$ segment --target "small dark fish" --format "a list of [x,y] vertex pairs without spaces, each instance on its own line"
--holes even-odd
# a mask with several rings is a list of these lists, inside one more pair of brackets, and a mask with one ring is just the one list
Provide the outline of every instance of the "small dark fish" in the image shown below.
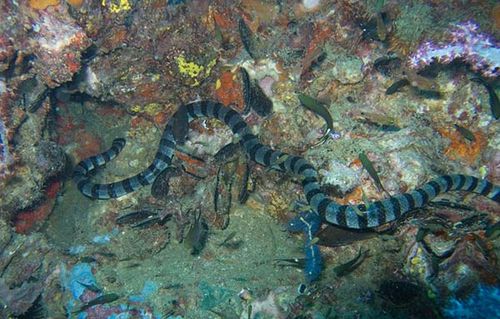
[[208,225],[201,212],[201,209],[198,209],[198,214],[195,214],[195,218],[194,223],[191,227],[185,239],[185,243],[191,247],[191,255],[198,256],[205,246],[208,238]]
[[489,96],[489,101],[491,109],[492,115],[495,119],[499,119],[500,117],[500,100],[494,89],[492,85],[491,85],[483,79],[481,78],[473,78],[470,80],[481,84],[484,85],[488,92]]
[[368,172],[370,176],[374,181],[376,185],[379,190],[384,192],[390,196],[390,195],[385,189],[382,184],[378,174],[373,165],[373,164],[368,158],[364,152],[359,153],[359,159],[361,162],[365,170]]
[[338,278],[346,275],[350,273],[359,267],[366,258],[368,255],[369,250],[368,249],[364,251],[363,252],[360,248],[358,255],[357,253],[357,256],[345,263],[335,267],[333,269]]
[[233,196],[232,195],[232,189],[236,176],[237,159],[234,161],[225,163],[220,165],[217,173],[214,194],[214,208],[215,212],[221,214],[225,218],[222,227],[223,230],[228,226],[229,222],[229,216],[232,205]]
[[180,289],[184,287],[185,286],[181,283],[173,283],[175,284],[170,284],[163,286],[161,286],[161,289]]
[[243,243],[243,240],[233,240],[237,233],[235,231],[231,233],[224,239],[225,240],[218,245],[229,249],[236,249],[240,248]]
[[325,120],[327,129],[324,135],[320,140],[326,139],[329,135],[329,133],[334,132],[333,124],[333,120],[330,113],[324,104],[309,96],[304,94],[299,94],[298,97],[300,101],[302,106],[323,118]]
[[237,143],[230,143],[228,144],[227,144],[223,147],[214,155],[214,159],[216,162],[220,162],[224,163],[234,159],[234,158],[238,153],[239,148],[240,150],[240,145]]
[[370,119],[364,118],[357,121],[373,126],[376,129],[385,132],[396,132],[401,130],[401,128],[394,124],[384,124],[375,122]]
[[151,187],[151,194],[154,198],[159,199],[164,199],[168,196],[169,192],[169,182],[172,177],[180,175],[180,171],[177,167],[169,166],[161,173],[157,176]]
[[[462,229],[471,228],[476,225],[487,225],[488,223],[488,218],[487,214],[482,213],[478,213],[469,217],[467,217],[461,220],[453,225],[453,228],[458,229]],[[485,227],[480,226],[483,228]]]
[[280,259],[275,259],[275,262],[277,266],[282,267],[292,267],[302,269],[304,269],[306,265],[306,258],[278,258]]
[[241,188],[238,196],[238,200],[240,204],[244,204],[247,200],[249,196],[251,190],[249,190],[248,186],[250,178],[251,170],[248,160],[245,164],[245,170],[241,184]]
[[240,73],[242,78],[243,86],[243,96],[245,104],[245,109],[243,112],[244,114],[248,113],[248,108],[252,109],[259,115],[263,117],[269,115],[272,111],[273,107],[273,103],[267,96],[262,89],[258,84],[257,81],[252,81],[249,76],[247,71],[243,68],[240,68]]
[[435,80],[430,78],[426,76],[423,76],[413,71],[409,70],[405,70],[404,73],[411,86],[412,86],[419,89],[419,90],[431,92],[438,92],[439,90],[439,85]]
[[394,56],[388,55],[390,56],[385,56],[378,58],[374,61],[374,68],[383,75],[385,76],[389,76],[393,74],[394,72],[400,68],[402,63],[401,59],[396,56]]
[[[385,41],[380,36],[387,36],[386,26],[390,24],[389,18],[388,14],[384,12],[379,12],[376,16],[372,18],[368,21],[362,21],[359,25],[362,30],[362,38],[365,40],[376,40]],[[386,32],[385,35],[381,29],[383,24]]]
[[181,106],[177,111],[173,119],[172,133],[178,145],[183,145],[186,141],[189,129],[189,125],[187,109],[185,106]]
[[376,27],[377,35],[381,42],[386,40],[388,31],[383,18],[382,13],[381,14],[380,12],[375,15]]
[[117,217],[115,220],[116,223],[120,225],[125,224],[133,224],[149,218],[155,214],[150,210],[148,209],[144,209],[142,210],[134,211],[126,213]]
[[23,106],[28,112],[33,113],[41,106],[48,95],[49,95],[50,91],[45,84],[41,81],[36,78],[38,77],[34,77],[26,80],[21,83],[19,87],[19,91],[21,92],[23,99]]
[[250,103],[251,97],[251,87],[252,83],[250,77],[248,73],[245,68],[240,68],[240,74],[243,86],[242,88],[245,105],[243,111],[241,113],[245,115],[249,113],[251,109]]
[[468,211],[472,211],[474,209],[470,206],[459,203],[446,200],[435,200],[428,203],[429,206],[431,206],[439,208],[448,208],[464,210]]
[[255,59],[255,40],[251,30],[250,29],[245,22],[243,18],[240,18],[238,23],[239,35],[245,49],[252,59]]
[[95,58],[99,53],[99,48],[97,45],[93,44],[90,46],[85,50],[81,53],[81,59],[80,57],[81,62],[85,64],[89,62]]
[[336,247],[348,245],[353,243],[359,241],[365,240],[377,236],[377,233],[372,231],[356,231],[329,225],[323,229],[316,235],[319,239],[317,244],[321,246]]
[[147,228],[155,224],[157,224],[161,222],[161,218],[160,217],[155,215],[150,215],[152,216],[149,216],[145,219],[135,223],[131,225],[132,228],[136,228],[140,229]]
[[219,246],[223,246],[228,242],[230,241],[236,236],[237,232],[235,231],[231,232],[219,245]]
[[234,309],[228,307],[228,309],[219,310],[211,309],[207,310],[209,311],[217,316],[222,319],[239,319],[241,318],[239,314],[236,313]]
[[103,290],[102,289],[98,287],[95,283],[85,283],[80,281],[76,281],[81,285],[85,287],[85,288],[95,293],[99,293]]
[[475,142],[476,140],[475,136],[474,135],[471,131],[466,128],[456,124],[454,124],[455,129],[467,140],[471,142]]
[[402,88],[410,84],[410,82],[408,79],[404,78],[405,79],[401,79],[395,82],[388,88],[387,89],[385,93],[387,95],[391,95],[397,92]]
[[102,304],[110,303],[120,298],[120,296],[116,294],[112,293],[108,294],[106,294],[98,297],[82,305],[77,311],[73,312],[74,314],[82,312],[94,306]]
[[80,264],[81,263],[93,263],[98,261],[94,258],[95,257],[90,256],[85,256],[79,259]]
[[219,166],[216,177],[214,192],[213,202],[214,204],[214,211],[217,213],[219,209],[219,201],[220,193],[219,188],[222,170],[222,166]]
[[228,242],[222,246],[228,249],[233,250],[239,249],[242,245],[243,244],[243,240],[236,240]]

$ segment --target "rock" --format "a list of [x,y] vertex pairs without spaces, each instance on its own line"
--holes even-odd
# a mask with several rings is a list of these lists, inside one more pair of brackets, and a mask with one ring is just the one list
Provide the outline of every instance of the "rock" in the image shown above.
[[344,54],[340,54],[333,59],[334,66],[330,71],[333,78],[334,78],[343,84],[352,84],[360,82],[363,78],[363,67],[364,65],[361,59],[356,56]]
[[428,234],[424,237],[424,241],[426,245],[431,251],[432,253],[438,257],[443,258],[449,257],[453,252],[455,248],[455,240],[446,240],[439,236],[432,234]]

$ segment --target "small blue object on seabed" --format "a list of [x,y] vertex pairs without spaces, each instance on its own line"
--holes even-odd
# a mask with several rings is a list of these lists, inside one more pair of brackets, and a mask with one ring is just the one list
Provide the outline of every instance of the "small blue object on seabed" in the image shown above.
[[88,263],[79,263],[74,265],[69,273],[67,271],[65,266],[63,265],[61,273],[61,281],[64,287],[70,291],[72,295],[75,300],[79,300],[86,288],[85,285],[92,286],[90,285],[97,286],[96,280],[92,272],[91,265]]
[[496,286],[491,286],[479,285],[475,291],[466,298],[461,300],[454,298],[450,299],[447,306],[443,309],[444,315],[449,318],[460,318],[464,319],[475,318],[473,319],[499,318],[500,300],[500,288]]
[[134,302],[145,302],[149,296],[150,296],[158,290],[158,285],[154,282],[150,280],[146,281],[140,295],[133,295],[129,297],[129,301]]
[[307,282],[309,283],[318,279],[321,273],[322,267],[322,259],[319,247],[313,240],[321,225],[321,218],[315,211],[310,210],[306,211],[300,212],[298,216],[289,221],[287,225],[287,230],[291,232],[304,232],[306,237],[305,244],[305,267],[304,272]]

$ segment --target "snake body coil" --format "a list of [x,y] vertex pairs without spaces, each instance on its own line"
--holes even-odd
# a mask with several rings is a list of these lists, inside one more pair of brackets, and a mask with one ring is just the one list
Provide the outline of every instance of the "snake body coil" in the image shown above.
[[[364,229],[376,227],[398,219],[407,213],[426,204],[438,195],[445,192],[458,190],[477,193],[487,197],[498,203],[500,199],[500,187],[491,183],[486,180],[464,175],[445,175],[437,178],[410,192],[396,195],[380,201],[373,202],[367,205],[340,205],[327,197],[321,190],[318,181],[318,173],[314,167],[301,157],[288,154],[261,144],[258,137],[254,135],[242,117],[235,111],[216,102],[206,101],[196,101],[180,107],[181,112],[187,112],[189,122],[202,117],[217,118],[229,126],[233,133],[240,137],[240,143],[250,159],[261,165],[278,169],[282,171],[302,176],[302,184],[307,201],[313,210],[318,213],[322,220],[335,225],[355,229]],[[108,151],[85,159],[76,166],[73,177],[80,191],[87,197],[101,199],[116,198],[137,190],[143,186],[151,184],[161,172],[167,168],[171,163],[177,143],[173,133],[176,115],[167,124],[160,141],[160,145],[153,161],[145,170],[134,176],[121,181],[108,184],[93,184],[87,174],[115,158],[125,145],[125,139],[116,139]]]

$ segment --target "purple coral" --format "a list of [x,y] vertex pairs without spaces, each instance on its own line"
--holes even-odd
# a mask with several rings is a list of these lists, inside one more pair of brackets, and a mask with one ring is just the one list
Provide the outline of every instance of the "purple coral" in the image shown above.
[[473,20],[455,25],[454,29],[449,32],[451,40],[447,43],[443,43],[435,44],[429,41],[422,43],[415,53],[411,55],[409,63],[411,68],[420,69],[430,64],[434,61],[446,64],[456,59],[460,59],[470,64],[473,70],[479,72],[486,77],[498,77],[500,70],[500,49],[498,41],[488,36],[487,34],[479,32],[479,26]]

